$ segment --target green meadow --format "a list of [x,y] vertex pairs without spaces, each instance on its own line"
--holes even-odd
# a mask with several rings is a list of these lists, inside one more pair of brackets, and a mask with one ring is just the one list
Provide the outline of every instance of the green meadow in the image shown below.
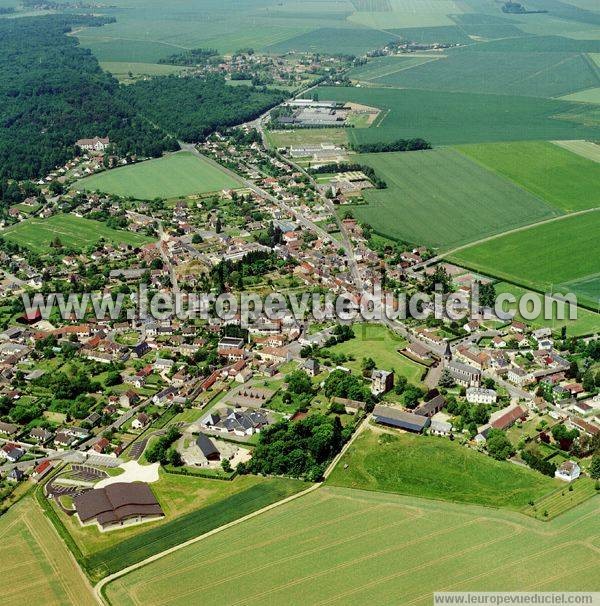
[[179,152],[161,158],[102,172],[83,179],[76,184],[76,188],[91,191],[95,191],[140,199],[152,199],[156,197],[169,198],[209,192],[240,187],[240,183],[208,162],[189,152]]
[[[165,557],[110,582],[103,590],[109,604],[122,606],[196,603],[201,601],[216,606],[318,604],[357,606],[364,603],[430,606],[434,591],[508,591],[595,590],[597,568],[598,496],[550,521],[542,522],[512,511],[330,486],[324,487]],[[440,461],[439,470],[443,478],[446,461]],[[469,477],[469,467],[461,472],[462,479]],[[414,469],[408,470],[411,476],[417,475]]]
[[498,143],[491,145],[480,145],[464,146],[459,149],[474,160],[508,178],[561,211],[570,212],[600,207],[600,164],[549,142],[520,142],[518,143]]
[[[600,211],[593,211],[588,213],[569,217],[502,236],[464,249],[452,254],[449,258],[472,269],[501,278],[522,286],[547,292],[564,292],[571,289],[560,285],[588,281],[596,285],[598,278],[598,258],[600,258]],[[583,296],[580,301],[596,310],[599,301]]]
[[79,250],[91,245],[97,244],[101,239],[114,244],[125,244],[133,246],[141,246],[152,241],[150,238],[129,231],[117,230],[108,227],[103,223],[82,218],[69,214],[52,215],[47,219],[28,219],[0,232],[0,236],[4,239],[39,253],[46,253],[50,251],[52,242],[58,238],[63,246]]
[[401,138],[422,137],[437,145],[502,141],[571,139],[600,139],[600,117],[596,106],[559,100],[506,95],[368,87],[319,87],[318,92],[320,99],[354,102],[380,108],[383,116],[369,128],[348,130],[350,142],[386,142]]
[[358,161],[373,167],[378,175],[386,181],[388,188],[380,190],[365,190],[364,196],[368,204],[351,207],[352,213],[360,220],[368,223],[379,233],[385,236],[435,247],[448,248],[558,215],[558,211],[506,178],[485,168],[450,147],[426,151],[368,154],[359,155]]

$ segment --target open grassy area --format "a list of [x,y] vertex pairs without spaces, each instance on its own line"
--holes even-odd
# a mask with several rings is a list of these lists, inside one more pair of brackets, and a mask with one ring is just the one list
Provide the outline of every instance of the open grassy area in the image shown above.
[[304,483],[295,480],[279,479],[264,479],[254,476],[242,476],[230,481],[215,480],[167,473],[161,470],[161,479],[151,487],[165,514],[165,518],[159,521],[123,529],[115,532],[103,533],[93,526],[83,527],[74,518],[70,518],[54,508],[61,526],[65,528],[81,554],[81,564],[94,581],[152,555],[281,499],[306,487]]
[[[567,326],[567,334],[571,336],[590,335],[600,332],[600,315],[592,311],[579,307],[577,311],[577,319],[573,320],[566,318],[561,320],[557,319],[556,306],[552,314],[552,318],[546,319],[542,317],[531,320],[524,320],[534,328],[549,327],[555,331],[559,332],[563,326]],[[495,285],[496,294],[506,293],[510,293],[514,295],[517,301],[529,291],[516,285],[505,282],[501,282]],[[513,310],[517,311],[515,318],[523,320],[518,311],[516,304]]]
[[422,497],[521,510],[531,499],[536,500],[559,486],[558,482],[536,472],[516,466],[508,462],[498,462],[485,455],[471,450],[447,439],[402,433],[388,433],[368,429],[362,432],[357,438],[328,479],[329,484],[351,488],[382,491]]
[[[569,485],[562,482],[562,486],[555,491],[534,502],[534,507],[528,507],[529,514],[538,519],[551,519],[580,504],[595,496],[598,492],[595,488],[595,482],[590,478],[581,478]],[[568,490],[570,485],[573,490]]]
[[389,56],[377,57],[369,60],[367,64],[356,67],[352,69],[348,72],[348,77],[354,80],[369,82],[377,82],[397,73],[431,61],[439,59],[439,56],[433,55],[428,56],[424,54],[415,56]]
[[359,155],[358,161],[372,166],[378,175],[386,181],[388,188],[381,190],[366,190],[363,194],[369,205],[353,206],[352,211],[356,218],[368,223],[379,233],[385,236],[434,247],[452,247],[557,215],[558,211],[504,177],[482,167],[454,149],[445,148],[425,151],[369,154]]
[[420,384],[420,378],[425,369],[420,365],[399,354],[397,350],[402,349],[407,345],[405,341],[380,324],[356,324],[352,327],[356,337],[328,349],[333,352],[355,358],[344,363],[344,366],[351,369],[357,373],[361,373],[361,366],[362,358],[369,356],[376,362],[377,368],[388,370],[394,369],[397,375],[405,376],[411,383]]
[[91,245],[96,245],[101,238],[116,245],[122,243],[134,246],[141,246],[153,240],[148,237],[124,230],[116,230],[108,227],[103,223],[78,217],[70,214],[58,214],[45,219],[28,219],[0,232],[0,237],[30,249],[35,252],[42,253],[49,252],[51,243],[59,238],[63,246],[79,250]]
[[158,159],[118,168],[96,174],[77,182],[76,188],[92,191],[99,191],[126,197],[130,196],[139,199],[152,199],[156,197],[168,198],[241,187],[241,183],[222,172],[207,162],[189,152],[179,152]]
[[2,571],[3,581],[0,585],[0,602],[7,605],[27,602],[35,604],[84,606],[96,604],[89,585],[69,552],[35,502],[31,497],[25,497],[5,514],[0,517],[0,556],[2,560]]
[[319,99],[356,102],[384,110],[383,118],[367,129],[349,129],[350,142],[386,142],[400,138],[421,137],[436,145],[501,141],[575,139],[600,139],[600,119],[596,106],[559,100],[514,96],[502,94],[455,93],[451,92],[369,87],[318,87]]
[[110,583],[104,590],[111,605],[127,606],[141,603],[151,606],[167,603],[181,605],[202,601],[213,606],[243,606],[303,604],[358,605],[366,603],[430,606],[433,591],[507,591],[596,590],[597,538],[600,529],[598,498],[592,499],[546,524],[513,512],[326,486],[276,509],[163,558]]
[[[598,301],[590,298],[587,292],[596,290],[599,278],[597,260],[600,254],[600,212],[596,211],[580,215],[574,216],[537,226],[491,240],[460,251],[450,256],[457,263],[535,290],[558,292],[573,291],[581,296],[580,301],[596,309]],[[578,291],[577,286],[579,282],[585,287]]]
[[561,211],[571,212],[600,206],[600,164],[549,142],[520,142],[518,143],[498,143],[491,145],[479,145],[463,146],[459,149],[471,158],[491,169],[507,177]]
[[184,68],[180,66],[165,64],[129,62],[124,61],[122,62],[103,62],[100,64],[103,69],[111,73],[120,81],[126,83],[140,76],[154,76],[174,74],[181,72]]
[[446,57],[434,62],[425,63],[410,70],[396,71],[377,77],[376,82],[384,85],[405,88],[532,96],[541,97],[556,97],[600,85],[600,79],[597,74],[597,70],[583,54],[576,52],[511,52],[509,61],[505,51],[486,51],[484,45],[447,51]]

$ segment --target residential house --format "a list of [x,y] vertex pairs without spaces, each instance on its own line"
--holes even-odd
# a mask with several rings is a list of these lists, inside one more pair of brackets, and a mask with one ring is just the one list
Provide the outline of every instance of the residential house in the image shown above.
[[578,464],[572,460],[568,460],[563,462],[561,466],[555,471],[555,477],[561,480],[565,481],[570,482],[576,479],[580,476],[581,470]]

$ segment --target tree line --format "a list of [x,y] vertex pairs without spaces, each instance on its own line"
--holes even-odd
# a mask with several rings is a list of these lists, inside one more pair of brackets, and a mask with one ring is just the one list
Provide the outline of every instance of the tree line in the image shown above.
[[431,144],[422,138],[414,138],[410,139],[398,139],[390,142],[354,143],[351,144],[351,148],[355,151],[362,153],[371,153],[394,152],[413,151],[431,149]]

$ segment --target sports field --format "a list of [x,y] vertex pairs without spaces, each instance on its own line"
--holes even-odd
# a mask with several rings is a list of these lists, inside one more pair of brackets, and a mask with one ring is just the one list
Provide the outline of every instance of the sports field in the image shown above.
[[405,376],[411,383],[420,384],[422,375],[425,368],[402,355],[397,352],[406,346],[406,341],[379,324],[356,324],[352,327],[356,337],[327,349],[332,352],[353,358],[342,364],[360,374],[362,358],[367,356],[373,358],[378,368],[386,370],[395,370],[397,375]]
[[2,577],[3,581],[0,585],[0,603],[7,605],[25,603],[58,606],[58,605],[91,606],[96,603],[89,585],[68,550],[35,502],[31,497],[25,497],[5,514],[0,517],[0,556],[2,563]]
[[327,486],[228,530],[180,550],[108,584],[104,591],[111,605],[183,605],[202,601],[213,606],[286,606],[290,604],[333,605],[391,604],[430,606],[433,591],[463,591],[468,590],[505,591],[596,590],[599,567],[597,553],[600,531],[599,500],[597,496],[546,524],[513,512]]
[[421,436],[405,433],[393,433],[377,428],[364,430],[355,440],[327,481],[328,484],[345,487],[388,492],[429,498],[522,510],[530,500],[535,501],[554,490],[560,485],[558,480],[554,480],[528,469],[515,466],[508,462],[500,462],[445,438]]
[[[591,279],[593,285],[598,278],[598,258],[600,258],[600,211],[593,211],[589,213],[570,217],[503,236],[457,252],[449,257],[459,264],[464,263],[467,267],[537,290],[549,291],[553,287],[553,292],[569,290],[559,286],[564,283],[586,282]],[[595,308],[599,302],[582,297],[581,301]]]
[[138,164],[117,168],[90,176],[76,183],[77,188],[139,199],[168,198],[209,192],[240,187],[241,183],[190,152],[179,152],[158,159],[146,161]]
[[600,164],[549,142],[520,142],[518,143],[498,143],[491,145],[479,145],[463,146],[459,149],[471,158],[491,169],[507,177],[561,211],[570,212],[591,208],[600,207]]
[[151,238],[128,231],[112,229],[100,222],[78,217],[70,214],[58,214],[45,219],[28,219],[0,232],[0,237],[30,249],[35,252],[46,253],[51,250],[51,243],[58,238],[64,247],[80,250],[88,246],[97,244],[101,239],[114,244],[124,243],[133,246],[141,246],[152,241]]
[[388,237],[440,248],[453,247],[514,228],[559,215],[558,211],[508,179],[485,168],[453,149],[444,148],[426,151],[370,154],[359,155],[357,161],[371,165],[386,182],[388,187],[382,190],[366,190],[363,195],[369,204],[351,207],[356,218],[368,223],[378,232]]
[[[437,145],[503,141],[577,139],[600,139],[600,123],[597,113],[597,106],[566,101],[499,94],[460,93],[375,87],[318,87],[319,99],[355,102],[383,109],[383,118],[367,129],[349,129],[350,141],[361,142],[391,141],[400,138],[422,137]],[[401,73],[411,73],[412,69]]]

